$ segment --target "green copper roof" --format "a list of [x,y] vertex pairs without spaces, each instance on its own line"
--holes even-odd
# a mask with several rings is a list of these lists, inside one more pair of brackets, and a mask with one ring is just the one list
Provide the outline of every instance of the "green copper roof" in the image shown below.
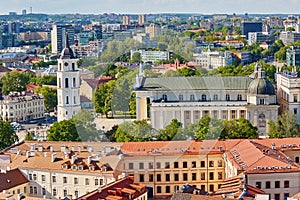
[[247,90],[250,83],[253,79],[249,77],[240,77],[236,76],[228,77],[218,77],[209,76],[205,77],[176,77],[154,78],[145,78],[142,83],[141,87],[137,89],[137,91],[142,90],[225,90]]

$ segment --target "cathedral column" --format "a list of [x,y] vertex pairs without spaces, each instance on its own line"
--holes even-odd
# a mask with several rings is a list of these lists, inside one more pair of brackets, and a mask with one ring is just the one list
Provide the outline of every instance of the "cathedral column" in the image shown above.
[[147,100],[148,99],[144,98],[137,97],[136,100],[136,119],[139,120],[147,119]]

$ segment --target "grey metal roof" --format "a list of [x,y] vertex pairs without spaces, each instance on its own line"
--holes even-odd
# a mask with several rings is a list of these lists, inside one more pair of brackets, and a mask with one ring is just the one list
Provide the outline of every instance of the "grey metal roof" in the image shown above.
[[210,76],[204,77],[176,77],[154,78],[146,78],[144,79],[140,88],[136,89],[137,91],[150,90],[225,90],[247,90],[250,83],[253,79],[249,77],[230,76],[226,77]]

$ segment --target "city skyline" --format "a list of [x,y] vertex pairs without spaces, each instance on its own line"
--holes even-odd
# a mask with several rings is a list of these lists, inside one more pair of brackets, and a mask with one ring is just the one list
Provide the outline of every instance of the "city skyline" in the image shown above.
[[128,0],[87,0],[83,3],[79,0],[63,0],[65,1],[53,0],[49,1],[43,0],[12,0],[1,4],[0,14],[7,14],[10,12],[16,12],[20,14],[23,9],[26,9],[29,14],[31,6],[33,13],[63,14],[70,13],[96,14],[107,13],[122,13],[126,14],[155,13],[189,13],[206,14],[223,13],[230,14],[235,13],[240,14],[247,13],[277,14],[281,13],[284,14],[295,14],[299,13],[300,5],[297,0],[286,0],[284,6],[282,6],[282,0],[267,0],[263,1],[255,0],[242,1],[238,0],[214,0],[210,1],[200,0],[147,0],[138,1]]

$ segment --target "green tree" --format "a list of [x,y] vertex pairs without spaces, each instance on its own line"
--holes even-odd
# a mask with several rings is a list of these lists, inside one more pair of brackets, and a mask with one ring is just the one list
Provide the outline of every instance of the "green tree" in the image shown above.
[[25,140],[29,141],[33,141],[35,136],[34,132],[27,132],[25,136]]
[[115,134],[116,141],[119,142],[142,142],[151,140],[153,136],[152,132],[151,125],[148,124],[146,120],[135,120],[137,121],[129,122],[125,122],[119,125],[117,130]]
[[74,119],[69,119],[71,120],[65,120],[58,122],[53,123],[53,124],[48,131],[47,137],[48,141],[80,141],[80,138],[76,129],[75,122],[74,124]]
[[131,62],[139,62],[137,63],[141,62],[141,56],[140,52],[135,52],[132,56]]
[[1,80],[3,85],[2,86],[2,92],[4,95],[8,95],[11,92],[21,92],[26,90],[26,85],[29,81],[29,76],[26,74],[18,72],[9,72],[11,73],[7,73]]
[[87,141],[91,142],[92,141],[102,141],[104,134],[102,134],[102,132],[96,129],[96,125],[94,121],[94,117],[92,113],[90,111],[86,110],[82,110],[74,116],[74,122],[81,141]]
[[244,118],[238,118],[240,119],[236,119],[226,120],[224,123],[224,128],[222,132],[221,137],[223,139],[234,139],[241,138],[239,139],[246,138],[258,138],[258,136],[257,127],[254,127],[250,122],[250,121]]
[[132,92],[130,97],[129,108],[131,116],[134,117],[136,116],[136,93],[134,92]]
[[10,146],[19,140],[19,139],[13,128],[13,126],[8,122],[0,120],[0,150],[1,150]]
[[269,125],[269,137],[272,138],[277,138],[294,137],[298,137],[300,136],[299,125],[297,121],[297,117],[292,112],[288,111],[286,111],[278,117],[278,122],[270,120],[268,123]]
[[170,122],[171,123],[164,128],[166,129],[161,130],[161,134],[158,136],[158,140],[163,141],[168,141],[173,140],[176,136],[178,134],[180,135],[182,132],[182,123],[177,120],[178,119],[174,119]]
[[54,110],[54,109],[57,105],[57,90],[46,86],[44,86],[39,88],[35,91],[39,94],[42,94],[44,97],[44,105],[46,110],[52,110],[50,111]]
[[180,75],[183,76],[187,77],[194,76],[200,76],[200,73],[197,71],[193,69],[188,67],[184,67],[184,68],[177,69],[177,73],[178,71]]

